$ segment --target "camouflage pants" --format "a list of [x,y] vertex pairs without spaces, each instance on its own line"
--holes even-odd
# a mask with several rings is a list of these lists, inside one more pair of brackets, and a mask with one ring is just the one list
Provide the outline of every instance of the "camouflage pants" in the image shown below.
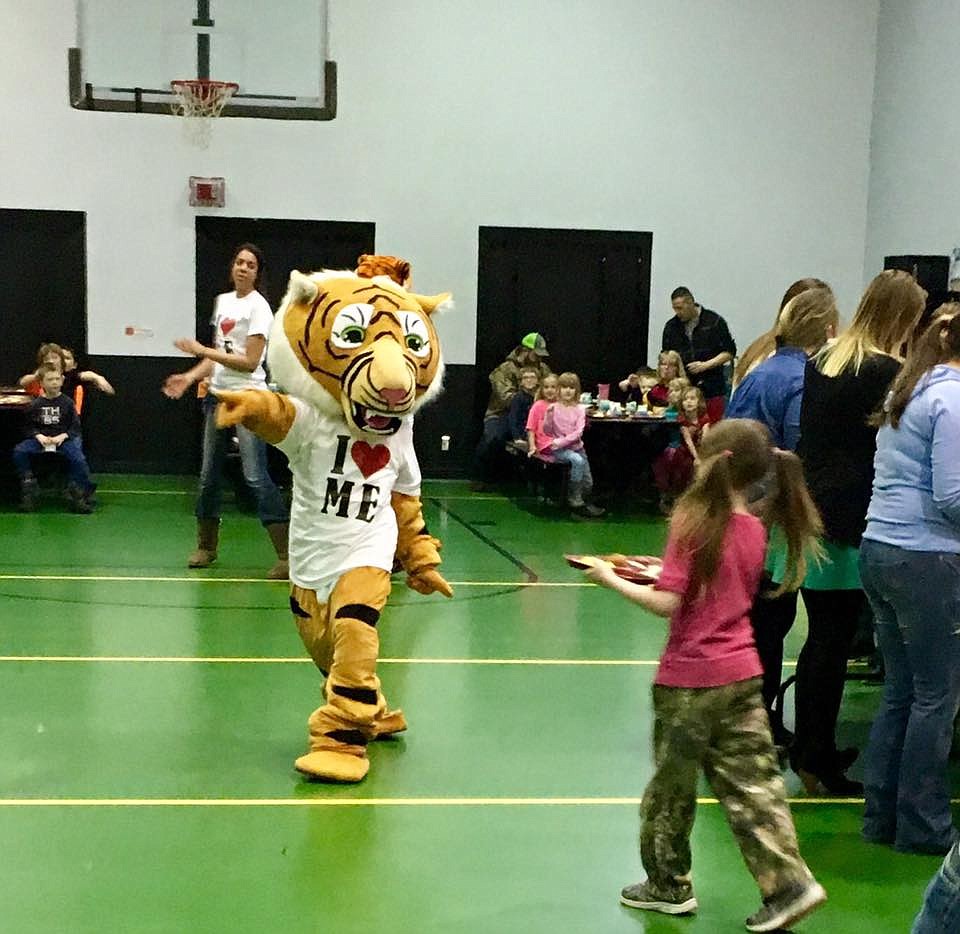
[[698,775],[701,768],[725,812],[748,869],[755,878],[764,897],[811,878],[811,873],[801,858],[761,694],[758,678],[718,687],[690,689],[653,685],[655,774],[646,789],[641,806],[640,851],[650,888],[661,897],[680,901],[692,893],[690,837],[695,813]]

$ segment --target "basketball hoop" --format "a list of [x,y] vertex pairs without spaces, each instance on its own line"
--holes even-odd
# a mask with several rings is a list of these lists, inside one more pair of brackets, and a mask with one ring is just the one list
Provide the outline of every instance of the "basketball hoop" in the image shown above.
[[208,144],[211,136],[212,120],[218,118],[226,105],[235,92],[239,90],[239,85],[235,83],[196,78],[171,80],[171,89],[174,95],[172,109],[173,115],[184,117],[187,136],[195,144],[205,148]]

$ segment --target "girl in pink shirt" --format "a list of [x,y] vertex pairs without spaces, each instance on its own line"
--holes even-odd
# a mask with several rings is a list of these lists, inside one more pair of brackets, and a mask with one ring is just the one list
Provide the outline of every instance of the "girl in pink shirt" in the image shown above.
[[528,443],[528,457],[543,456],[539,453],[549,446],[551,439],[544,434],[542,424],[547,408],[558,400],[558,377],[554,374],[549,374],[542,379],[539,391],[527,417],[526,427]]
[[528,456],[537,456],[544,460],[570,464],[568,502],[575,515],[595,519],[605,514],[605,510],[585,500],[592,491],[593,482],[589,462],[583,445],[582,436],[586,423],[585,409],[579,403],[581,388],[578,375],[566,371],[556,378],[558,398],[541,409],[535,402],[527,421],[528,437],[532,437],[532,442],[528,448]]
[[795,589],[804,578],[804,551],[815,549],[821,522],[804,483],[800,462],[794,454],[773,449],[766,428],[754,420],[730,419],[713,426],[701,442],[696,479],[675,507],[658,582],[647,587],[621,580],[607,563],[596,563],[586,575],[670,621],[669,636],[653,686],[655,773],[643,795],[640,849],[647,879],[623,889],[620,902],[632,907],[672,914],[693,913],[698,907],[691,883],[690,835],[695,811],[698,774],[701,768],[720,802],[747,866],[761,890],[763,904],[745,923],[749,932],[783,929],[819,906],[827,897],[801,857],[761,693],[761,670],[748,615],[763,569],[767,536],[764,524],[747,510],[746,490],[776,468],[778,492],[765,506],[769,523],[781,526],[788,544],[788,569],[782,589]]

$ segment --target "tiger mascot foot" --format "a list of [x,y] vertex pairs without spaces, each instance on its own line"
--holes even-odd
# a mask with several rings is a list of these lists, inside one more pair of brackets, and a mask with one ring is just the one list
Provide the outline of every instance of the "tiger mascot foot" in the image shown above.
[[373,739],[388,739],[407,730],[408,726],[403,713],[400,709],[386,711],[383,716],[376,719],[374,723],[374,730]]
[[360,782],[369,772],[369,761],[365,755],[361,756],[330,750],[319,750],[310,752],[296,759],[294,765],[297,770],[309,778],[323,781],[349,783]]

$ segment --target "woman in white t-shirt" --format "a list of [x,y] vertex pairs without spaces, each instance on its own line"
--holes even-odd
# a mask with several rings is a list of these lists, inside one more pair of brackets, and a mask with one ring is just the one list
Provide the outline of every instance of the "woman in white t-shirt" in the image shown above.
[[254,244],[244,243],[237,248],[231,261],[230,275],[234,291],[218,295],[211,321],[214,333],[213,346],[208,347],[191,338],[181,338],[174,342],[177,349],[201,358],[189,371],[168,376],[162,391],[170,398],[179,399],[196,381],[207,380],[210,391],[203,399],[204,424],[202,464],[197,505],[197,548],[187,560],[190,568],[208,567],[217,557],[220,518],[222,468],[231,432],[236,431],[244,478],[256,500],[258,515],[269,535],[277,554],[277,563],[268,573],[269,579],[286,579],[288,575],[288,546],[289,512],[283,496],[269,476],[265,443],[244,427],[217,429],[216,420],[216,390],[266,389],[266,378],[263,366],[267,341],[273,317],[270,307],[258,290],[264,270],[262,252]]

